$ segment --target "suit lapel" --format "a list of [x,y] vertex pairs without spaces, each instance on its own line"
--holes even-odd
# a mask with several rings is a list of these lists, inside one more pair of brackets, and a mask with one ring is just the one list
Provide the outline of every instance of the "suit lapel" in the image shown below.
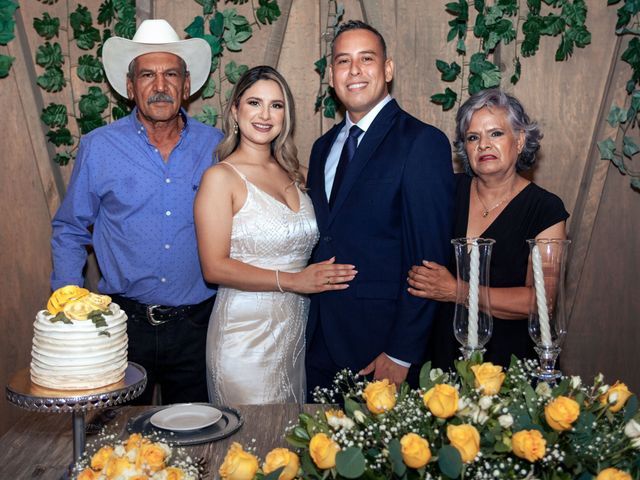
[[311,196],[314,200],[314,207],[317,221],[322,231],[322,227],[327,224],[329,213],[329,208],[325,185],[325,165],[332,146],[337,136],[346,122],[343,120],[326,133],[319,148],[316,156],[311,160],[310,171],[310,180],[309,187]]
[[380,144],[385,137],[392,126],[396,116],[400,109],[395,100],[391,100],[379,113],[373,122],[367,130],[364,137],[358,146],[355,154],[349,165],[333,207],[329,212],[327,203],[327,210],[329,213],[328,224],[332,222],[348,196],[350,192],[367,163],[374,154]]

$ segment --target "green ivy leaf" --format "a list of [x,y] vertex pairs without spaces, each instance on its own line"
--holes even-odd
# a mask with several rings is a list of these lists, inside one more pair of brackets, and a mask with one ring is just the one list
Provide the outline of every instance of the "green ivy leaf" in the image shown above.
[[466,46],[463,38],[460,38],[457,43],[456,48],[456,50],[458,53],[463,55],[466,54]]
[[234,27],[249,25],[248,19],[244,16],[238,14],[236,9],[234,8],[232,9],[226,9],[222,12],[224,19],[224,25],[226,29],[231,29]]
[[203,123],[211,126],[215,126],[217,122],[218,114],[217,109],[209,105],[204,105],[202,113],[195,115],[195,118],[199,121]]
[[51,40],[53,37],[57,37],[59,33],[60,21],[59,17],[51,17],[48,12],[44,12],[42,18],[34,18],[33,22],[33,26],[39,36],[43,37],[47,40]]
[[7,45],[10,41],[14,39],[15,35],[14,36],[15,21],[11,18],[0,18],[0,45]]
[[64,62],[61,46],[57,42],[52,44],[46,41],[45,44],[39,46],[36,52],[35,60],[38,65],[45,68],[54,67],[60,67]]
[[326,94],[326,92],[324,92],[322,93],[317,95],[316,98],[314,106],[314,112],[316,112],[316,113],[321,109],[323,100],[325,98]]
[[62,166],[66,166],[73,157],[72,154],[68,151],[62,151],[64,152],[59,152],[54,156],[53,161],[58,164]]
[[204,34],[201,38],[205,40],[209,45],[211,49],[212,55],[212,60],[218,57],[223,51],[222,42],[220,38],[209,34]]
[[517,56],[514,60],[514,72],[510,79],[510,82],[515,85],[519,81],[521,74],[521,65],[520,60]]
[[50,142],[57,146],[66,145],[73,145],[74,142],[71,134],[70,130],[65,127],[60,128],[55,130],[49,130],[46,134]]
[[73,30],[83,30],[92,25],[92,17],[87,7],[80,5],[78,5],[75,11],[70,14],[69,18],[71,26]]
[[189,37],[194,38],[201,38],[204,34],[204,19],[202,16],[194,17],[193,21],[183,30],[187,33]]
[[130,109],[127,104],[119,102],[118,103],[118,104],[112,108],[112,109],[111,113],[114,120],[117,120],[126,116],[130,113]]
[[591,43],[591,33],[584,27],[578,27],[570,31],[571,34],[576,46],[580,48],[583,48]]
[[204,90],[203,90],[202,94],[202,98],[206,99],[214,96],[216,91],[216,83],[214,79],[210,77],[205,84]]
[[212,19],[209,22],[209,29],[211,34],[217,37],[221,37],[224,31],[224,17],[221,12],[216,12]]
[[276,0],[259,0],[260,7],[257,9],[256,14],[259,22],[263,24],[272,24],[281,14],[278,4]]
[[483,71],[480,75],[481,76],[484,88],[488,88],[499,87],[501,80],[501,74],[497,66],[495,69],[487,70]]
[[93,27],[88,27],[81,30],[74,30],[74,38],[76,41],[79,48],[85,50],[90,50],[94,48],[96,42],[100,42],[100,31]]
[[447,87],[444,93],[436,94],[431,97],[431,101],[436,104],[442,106],[443,111],[450,110],[454,106],[457,99],[457,95],[454,91]]
[[231,61],[225,65],[224,72],[227,79],[231,84],[235,84],[244,73],[248,70],[248,66],[243,64],[239,65],[236,64],[235,61]]
[[15,59],[15,57],[8,56],[3,54],[0,54],[0,78],[4,78],[8,75],[13,62]]
[[48,92],[57,92],[61,90],[66,86],[66,81],[64,77],[63,71],[58,67],[50,67],[45,70],[44,74],[37,77],[37,84],[41,87]]
[[601,159],[606,160],[613,160],[615,154],[616,146],[614,141],[611,137],[606,139],[598,142],[597,146],[599,150]]
[[99,7],[98,13],[97,22],[102,25],[109,25],[114,19],[116,14],[114,5],[113,0],[104,0]]
[[623,138],[623,153],[626,157],[631,158],[640,151],[640,148],[631,137],[625,135]]
[[98,114],[90,114],[88,115],[84,115],[77,119],[77,123],[80,129],[81,134],[86,134],[93,130],[102,126],[106,125],[106,121]]
[[66,105],[62,104],[58,104],[50,103],[47,107],[43,109],[40,118],[44,124],[51,128],[62,127],[66,126],[68,122],[67,111]]
[[489,8],[485,15],[484,21],[485,25],[490,26],[496,24],[503,16],[503,12],[501,6],[494,5]]
[[627,118],[627,114],[626,110],[622,109],[615,105],[610,109],[607,121],[611,127],[617,127],[620,123],[624,123]]
[[340,476],[350,479],[358,478],[365,473],[365,458],[360,448],[356,447],[350,447],[340,451],[336,455],[336,469]]
[[438,451],[438,464],[441,472],[449,478],[457,478],[461,473],[463,464],[461,456],[457,449],[449,445],[445,445]]
[[236,28],[232,28],[224,31],[223,38],[226,45],[229,50],[235,52],[243,50],[241,44],[246,41],[252,36],[251,30],[237,30]]
[[455,62],[448,64],[447,62],[440,60],[436,60],[436,66],[438,70],[442,73],[441,78],[444,81],[450,82],[455,81],[458,76],[461,72],[461,67]]
[[484,89],[482,78],[479,74],[470,74],[468,78],[468,92],[470,96]]
[[323,117],[328,118],[335,119],[336,111],[337,107],[335,99],[332,95],[327,95],[323,102],[324,109],[323,107]]
[[566,24],[564,18],[558,15],[549,14],[545,17],[542,17],[542,27],[540,30],[541,35],[555,36],[561,33],[564,29]]
[[327,58],[325,55],[314,63],[315,70],[317,71],[321,78],[324,78],[326,72],[327,62]]
[[135,16],[125,17],[120,21],[116,23],[114,27],[114,31],[116,35],[121,37],[131,39],[135,34],[136,29],[136,25]]
[[108,106],[109,100],[99,87],[92,86],[88,88],[88,93],[81,96],[78,104],[80,113],[84,116],[93,116],[102,114]]
[[527,0],[527,5],[531,14],[535,15],[539,15],[541,7],[541,0]]
[[77,74],[84,82],[102,82],[104,78],[102,63],[98,58],[88,54],[79,57],[78,62]]
[[562,35],[562,38],[555,55],[555,61],[563,61],[567,59],[572,55],[573,51],[573,43],[566,35]]

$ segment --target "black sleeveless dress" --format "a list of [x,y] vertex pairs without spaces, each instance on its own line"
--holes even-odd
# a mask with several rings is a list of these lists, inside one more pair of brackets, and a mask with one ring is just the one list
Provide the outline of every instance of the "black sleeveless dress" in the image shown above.
[[[541,232],[553,225],[565,220],[569,217],[561,199],[555,195],[532,183],[531,183],[515,196],[487,229],[479,236],[494,239],[490,269],[490,287],[517,287],[525,285],[529,253],[529,247],[525,240],[534,238]],[[492,337],[486,346],[485,360],[508,368],[512,354],[520,358],[537,358],[533,342],[529,336],[527,317],[520,320],[504,320],[494,316]],[[453,320],[455,303],[442,303],[436,316],[429,341],[428,357],[434,367],[446,369],[453,367],[453,361],[460,356],[459,344],[453,333]],[[471,177],[465,174],[459,174],[455,176],[457,181],[456,198],[456,214],[453,238],[465,237],[467,230],[471,181]],[[456,273],[455,257],[452,253],[449,269],[455,277]]]

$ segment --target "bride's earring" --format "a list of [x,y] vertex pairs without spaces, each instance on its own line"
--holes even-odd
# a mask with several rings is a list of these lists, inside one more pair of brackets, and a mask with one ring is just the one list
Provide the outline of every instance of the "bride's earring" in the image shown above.
[[234,121],[234,125],[233,130],[234,135],[237,135],[238,133],[238,123]]

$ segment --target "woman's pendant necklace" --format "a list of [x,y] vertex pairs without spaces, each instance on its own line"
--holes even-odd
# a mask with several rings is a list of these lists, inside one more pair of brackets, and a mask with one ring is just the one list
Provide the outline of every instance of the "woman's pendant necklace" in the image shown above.
[[489,214],[491,212],[507,201],[511,194],[511,189],[508,194],[495,204],[489,208],[486,205],[480,196],[478,190],[477,181],[476,179],[475,185],[475,189],[476,195],[482,206],[483,210],[481,214],[483,218],[486,218]]

